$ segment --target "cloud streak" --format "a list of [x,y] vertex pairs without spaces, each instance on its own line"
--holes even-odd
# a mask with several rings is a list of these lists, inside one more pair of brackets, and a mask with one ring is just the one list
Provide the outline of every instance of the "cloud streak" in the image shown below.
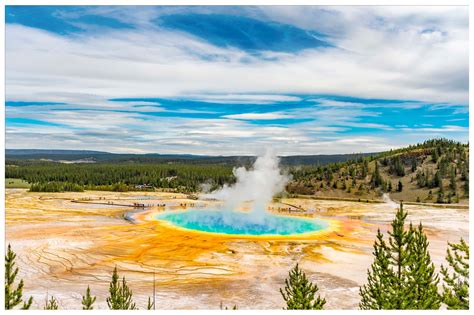
[[[6,35],[6,79],[7,119],[7,147],[28,147],[73,148],[79,146],[116,152],[148,152],[214,154],[256,154],[263,145],[278,144],[281,154],[345,153],[382,150],[437,136],[447,136],[467,142],[468,92],[468,16],[466,8],[456,7],[304,7],[118,7],[60,7],[41,17],[25,10],[32,20],[7,18]],[[289,36],[283,42],[306,41],[309,33],[331,44],[301,46],[297,49],[278,49],[269,44],[265,46],[262,35],[281,29]],[[159,24],[163,16],[178,15],[185,20],[199,15],[201,28],[199,35],[181,26]],[[234,35],[250,25],[265,31],[250,33],[252,38]],[[232,16],[233,28],[220,34],[212,26],[229,27],[224,16]],[[45,24],[52,19],[60,24],[54,28],[35,24],[39,17]],[[202,34],[217,36],[219,41],[206,39]],[[72,25],[65,33],[59,25]],[[42,137],[41,143],[34,139],[35,132]],[[206,19],[206,14],[216,14],[212,18]],[[13,101],[37,103],[9,103]]]

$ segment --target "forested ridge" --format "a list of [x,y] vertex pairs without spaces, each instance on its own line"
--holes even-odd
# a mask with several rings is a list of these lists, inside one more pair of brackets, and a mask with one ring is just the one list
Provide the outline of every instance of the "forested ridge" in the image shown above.
[[[117,154],[105,152],[73,150],[48,150],[6,149],[6,160],[27,161],[64,162],[77,163],[110,163],[114,164],[121,163],[155,164],[168,163],[227,165],[239,166],[244,165],[250,165],[254,163],[256,158],[255,156],[213,156],[182,154],[157,154],[153,153],[147,154]],[[322,165],[330,163],[343,162],[366,156],[379,154],[377,153],[355,153],[353,154],[308,155],[302,155],[280,156],[280,163],[285,166],[300,165]]]
[[[313,195],[333,197],[346,197],[370,199],[377,199],[387,192],[396,198],[408,201],[448,203],[459,202],[468,198],[469,184],[469,145],[445,139],[434,139],[416,145],[367,156],[359,156],[352,160],[343,162],[313,165],[282,166],[284,171],[291,174],[292,178],[285,189],[291,194]],[[234,160],[226,161],[222,160],[218,163],[199,163],[199,161],[156,162],[122,161],[116,162],[106,161],[99,163],[73,163],[69,164],[33,159],[6,159],[6,177],[26,180],[32,184],[31,191],[54,191],[111,190],[115,191],[165,189],[170,189],[182,192],[196,192],[201,190],[204,184],[212,190],[235,181],[232,171],[236,165],[252,166],[252,159],[248,158],[238,163]]]
[[293,180],[287,186],[288,193],[340,197],[352,197],[368,199],[380,198],[383,193],[389,193],[398,200],[425,202],[448,203],[457,202],[468,198],[469,190],[469,145],[445,139],[435,139],[408,147],[381,153],[379,155],[346,162],[313,167],[305,166],[292,170]]
[[[66,164],[51,162],[11,161],[6,168],[6,178],[20,178],[32,183],[32,191],[48,191],[49,187],[59,186],[63,183],[72,183],[81,186],[85,189],[108,190],[121,191],[143,189],[150,189],[151,187],[138,188],[134,186],[152,186],[158,188],[170,188],[182,191],[195,192],[200,189],[201,184],[209,183],[213,189],[221,186],[225,183],[233,182],[232,166],[213,165],[169,164]],[[80,191],[72,189],[68,191]]]

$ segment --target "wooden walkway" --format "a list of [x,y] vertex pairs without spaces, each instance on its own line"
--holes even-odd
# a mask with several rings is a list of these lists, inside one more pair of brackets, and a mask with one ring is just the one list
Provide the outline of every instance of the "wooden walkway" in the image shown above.
[[[284,205],[290,206],[301,211],[306,212],[306,209],[305,209],[300,206],[295,205],[287,203],[282,202],[278,202]],[[289,211],[291,210],[289,209],[288,209]]]
[[96,202],[92,201],[76,200],[74,200],[70,201],[74,203],[93,204],[100,205],[113,206],[117,206],[135,208],[141,208],[154,206],[155,205],[136,204],[128,204],[112,203]]

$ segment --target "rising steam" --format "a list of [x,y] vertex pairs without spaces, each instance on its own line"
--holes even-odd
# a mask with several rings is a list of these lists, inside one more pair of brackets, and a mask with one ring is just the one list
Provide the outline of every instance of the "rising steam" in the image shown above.
[[225,185],[220,189],[212,193],[206,195],[203,197],[219,199],[224,201],[224,210],[237,210],[244,202],[248,201],[252,203],[251,212],[249,218],[253,223],[262,223],[265,218],[267,205],[271,202],[274,195],[282,191],[290,178],[286,175],[282,173],[279,167],[279,159],[272,150],[267,149],[264,155],[257,158],[252,168],[248,170],[244,167],[235,168],[233,172],[236,179],[236,183],[232,185]]
[[389,194],[385,193],[383,195],[383,200],[389,207],[393,208],[397,208],[400,206],[390,198]]

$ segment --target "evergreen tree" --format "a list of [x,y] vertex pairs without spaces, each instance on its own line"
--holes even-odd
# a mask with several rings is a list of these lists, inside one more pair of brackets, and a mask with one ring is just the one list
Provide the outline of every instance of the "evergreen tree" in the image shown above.
[[456,177],[455,170],[453,169],[450,176],[450,189],[455,192],[456,192],[457,186],[456,181]]
[[412,246],[410,247],[411,259],[409,266],[410,280],[413,290],[413,309],[439,309],[441,300],[441,298],[437,290],[437,286],[439,282],[439,278],[435,271],[435,267],[430,257],[428,250],[429,243],[426,236],[423,231],[423,225],[420,223],[417,229],[414,229],[410,223],[410,229],[415,231]]
[[407,284],[407,275],[404,268],[408,263],[410,258],[409,255],[409,247],[413,240],[413,230],[405,230],[404,225],[407,214],[403,209],[403,204],[401,203],[399,209],[396,214],[395,219],[391,222],[392,231],[388,231],[389,237],[388,241],[390,258],[389,262],[394,268],[394,277],[389,279],[392,283],[392,291],[394,295],[391,300],[391,308],[398,309],[407,309],[410,298],[410,288],[403,284]]
[[151,297],[148,297],[147,310],[152,310],[154,307],[154,302],[152,302]]
[[468,180],[469,176],[468,174],[468,170],[467,167],[463,167],[461,173],[461,180],[465,181]]
[[397,190],[398,192],[402,192],[403,188],[403,185],[401,181],[398,182],[398,186]]
[[44,310],[58,310],[59,308],[58,303],[57,305],[57,300],[56,300],[53,295],[50,300],[46,299],[46,303],[44,307]]
[[435,148],[432,153],[431,158],[432,156],[432,162],[435,163],[438,161],[439,155],[437,149]]
[[390,165],[389,168],[389,173],[394,174],[398,176],[405,176],[405,169],[403,164],[401,161],[399,156],[395,156],[392,160]]
[[447,267],[441,266],[441,273],[443,277],[444,284],[443,285],[443,303],[447,305],[448,309],[469,309],[469,245],[461,238],[460,243],[456,244],[448,243],[449,247],[448,246],[446,259],[453,272],[451,275]]
[[378,230],[375,243],[374,244],[374,250],[373,254],[375,258],[370,270],[368,270],[368,283],[360,288],[361,301],[358,306],[362,309],[391,309],[391,297],[392,296],[390,279],[394,279],[395,275],[393,271],[390,267],[390,258],[391,258],[389,249],[383,238],[382,233]]
[[437,198],[436,202],[439,203],[444,203],[444,199],[445,199],[443,186],[441,186],[438,192]]
[[[7,253],[5,257],[5,309],[12,309],[18,305],[22,302],[23,293],[22,292],[24,284],[23,280],[21,279],[17,287],[14,288],[15,279],[19,271],[18,267],[15,268],[15,262],[16,254],[12,251],[10,243],[7,249]],[[29,309],[32,303],[32,296],[27,300],[29,301],[24,302],[21,309],[25,310]]]
[[403,210],[403,205],[401,204],[391,225],[392,230],[388,232],[388,243],[383,238],[382,232],[378,231],[374,247],[374,261],[368,271],[368,283],[360,288],[361,301],[358,306],[362,309],[439,309],[440,298],[436,290],[438,280],[428,252],[428,243],[421,224],[416,230],[411,224],[408,230],[404,228],[407,213]]
[[364,159],[361,172],[361,179],[365,179],[367,175],[368,171],[368,163],[367,159]]
[[86,295],[82,297],[82,305],[83,305],[82,309],[85,310],[93,310],[93,305],[96,300],[96,298],[95,296],[91,296],[90,291],[90,287],[88,286],[86,291]]
[[383,180],[381,176],[379,170],[378,163],[379,162],[375,161],[375,166],[374,173],[372,174],[371,183],[373,188],[378,187],[382,184]]
[[119,276],[118,275],[117,268],[115,267],[110,284],[109,290],[110,296],[106,299],[109,309],[116,310],[133,310],[137,309],[135,304],[132,299],[132,290],[128,287],[124,276],[121,283],[119,280]]
[[299,267],[297,263],[296,265],[289,273],[289,278],[285,280],[285,287],[284,292],[280,287],[280,291],[287,305],[287,310],[319,310],[323,309],[326,300],[318,295],[316,298],[315,295],[319,289],[317,285],[310,282],[303,271]]
[[433,187],[441,187],[442,185],[442,178],[440,173],[439,171],[435,173],[435,175],[433,179]]

